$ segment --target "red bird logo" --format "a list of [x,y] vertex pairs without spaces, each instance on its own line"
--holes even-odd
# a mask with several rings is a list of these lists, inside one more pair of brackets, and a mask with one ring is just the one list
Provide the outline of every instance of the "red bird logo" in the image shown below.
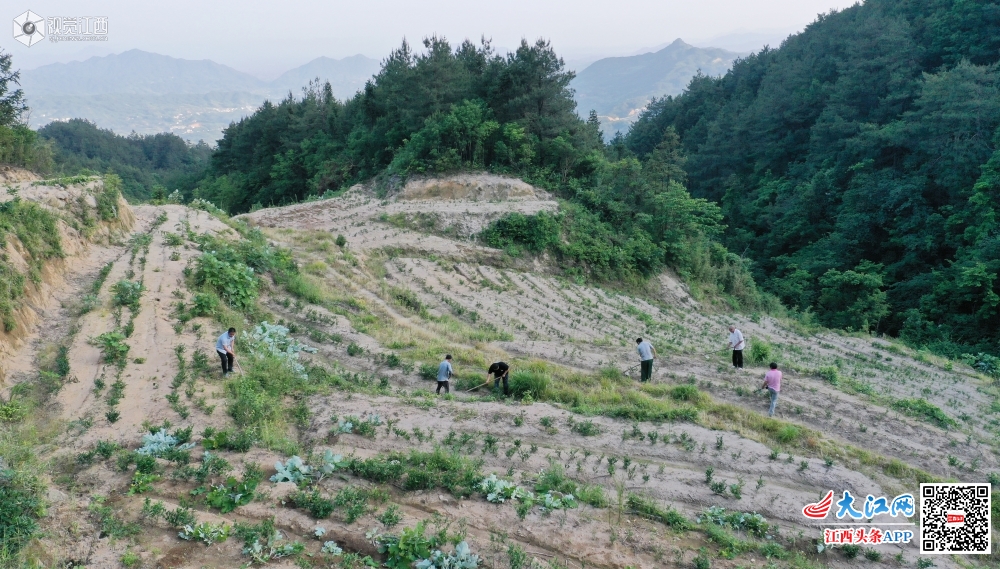
[[820,502],[806,505],[802,510],[803,515],[812,519],[824,519],[831,508],[832,504],[833,491],[831,489]]

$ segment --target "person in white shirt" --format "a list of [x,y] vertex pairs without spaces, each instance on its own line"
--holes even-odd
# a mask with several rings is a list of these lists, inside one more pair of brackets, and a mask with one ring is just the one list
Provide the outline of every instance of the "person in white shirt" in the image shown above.
[[233,371],[234,357],[234,341],[236,333],[236,328],[230,328],[217,339],[216,350],[220,357],[222,365],[223,375],[224,377]]
[[650,342],[644,341],[641,337],[636,339],[637,347],[637,351],[640,357],[641,378],[641,382],[645,382],[650,381],[653,368],[653,362],[656,355],[655,349]]
[[730,333],[729,338],[729,346],[732,350],[732,363],[735,369],[743,369],[743,350],[745,346],[745,341],[741,331],[734,326],[730,325],[728,329]]

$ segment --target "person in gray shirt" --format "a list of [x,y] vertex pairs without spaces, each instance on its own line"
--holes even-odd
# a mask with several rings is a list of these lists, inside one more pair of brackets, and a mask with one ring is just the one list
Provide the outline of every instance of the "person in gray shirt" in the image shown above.
[[437,375],[437,388],[436,393],[439,394],[443,386],[446,394],[450,393],[449,381],[453,374],[453,370],[451,362],[452,358],[451,354],[447,354],[444,360],[439,365]]
[[236,333],[236,328],[230,328],[217,339],[216,350],[220,357],[222,366],[223,375],[224,377],[233,371],[234,357],[234,341]]
[[641,337],[636,339],[637,347],[637,351],[640,357],[641,378],[641,382],[647,382],[651,380],[654,359],[657,353],[650,342],[644,340]]

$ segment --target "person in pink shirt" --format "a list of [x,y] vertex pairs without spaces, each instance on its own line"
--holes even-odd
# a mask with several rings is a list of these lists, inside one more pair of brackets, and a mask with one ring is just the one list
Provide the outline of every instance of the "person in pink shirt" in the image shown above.
[[769,365],[770,369],[765,375],[764,382],[760,389],[767,389],[770,394],[770,404],[768,416],[773,417],[779,393],[782,376],[782,372],[777,369],[777,363],[773,362]]

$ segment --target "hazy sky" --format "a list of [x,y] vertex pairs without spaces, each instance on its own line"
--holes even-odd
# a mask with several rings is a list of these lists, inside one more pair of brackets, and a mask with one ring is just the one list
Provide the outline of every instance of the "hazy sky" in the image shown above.
[[337,58],[358,54],[381,59],[405,37],[416,47],[423,37],[437,33],[454,42],[486,35],[498,48],[515,48],[521,38],[549,38],[558,52],[568,60],[585,61],[605,56],[630,54],[681,38],[696,45],[729,44],[774,42],[812,22],[818,13],[851,6],[854,0],[617,0],[612,2],[588,0],[508,0],[497,2],[454,0],[282,1],[244,0],[240,1],[176,0],[155,3],[118,0],[85,2],[61,0],[19,0],[5,3],[3,16],[8,22],[28,8],[43,16],[105,16],[109,18],[108,42],[52,43],[46,40],[29,48],[13,41],[11,35],[0,36],[0,47],[14,54],[15,66],[27,69],[49,63],[120,52],[135,48],[188,59],[211,59],[267,79],[321,55]]

